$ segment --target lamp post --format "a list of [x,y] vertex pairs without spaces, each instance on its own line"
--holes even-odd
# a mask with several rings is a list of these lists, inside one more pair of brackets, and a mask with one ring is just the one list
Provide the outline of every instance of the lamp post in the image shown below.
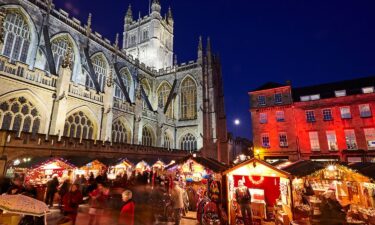
[[234,161],[236,150],[237,145],[236,140],[236,133],[238,133],[237,131],[239,126],[241,123],[239,119],[238,118],[234,120],[234,123],[235,127],[233,137],[234,145],[232,153],[232,157]]

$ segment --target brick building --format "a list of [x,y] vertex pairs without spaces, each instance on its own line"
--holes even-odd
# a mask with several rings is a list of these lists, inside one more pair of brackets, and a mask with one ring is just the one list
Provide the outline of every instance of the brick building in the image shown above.
[[375,82],[375,76],[304,87],[294,88],[289,84],[267,83],[249,93],[254,149],[254,155],[269,161],[283,159],[296,160],[301,159],[324,160],[338,160],[352,162],[364,161],[375,162],[375,94],[374,90]]

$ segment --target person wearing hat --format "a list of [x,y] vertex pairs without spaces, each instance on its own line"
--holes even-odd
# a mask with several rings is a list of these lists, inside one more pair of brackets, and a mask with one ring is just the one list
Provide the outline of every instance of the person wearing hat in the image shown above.
[[236,200],[240,207],[241,212],[243,220],[245,225],[252,225],[252,220],[251,201],[251,195],[249,189],[244,185],[244,181],[243,180],[239,180],[237,189],[235,190]]

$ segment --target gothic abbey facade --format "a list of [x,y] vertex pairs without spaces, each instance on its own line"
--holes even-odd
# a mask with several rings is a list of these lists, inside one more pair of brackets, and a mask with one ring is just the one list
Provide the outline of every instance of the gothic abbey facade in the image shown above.
[[174,22],[171,8],[165,17],[161,17],[161,6],[158,0],[153,0],[149,14],[139,19],[134,19],[130,5],[124,19],[124,31],[121,38],[118,34],[114,44],[91,29],[91,14],[85,25],[64,11],[55,9],[52,2],[43,0],[2,0],[0,7],[0,130],[9,130],[19,133],[44,134],[83,140],[98,140],[114,143],[123,143],[183,150],[189,152],[199,151],[203,155],[224,161],[228,161],[226,121],[220,59],[212,53],[209,38],[203,50],[201,37],[197,44],[197,60],[177,65],[174,59],[173,45],[174,33]]

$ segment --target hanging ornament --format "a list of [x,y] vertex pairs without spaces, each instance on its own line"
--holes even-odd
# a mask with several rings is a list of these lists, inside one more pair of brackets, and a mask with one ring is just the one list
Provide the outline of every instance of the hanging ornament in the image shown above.
[[261,175],[259,180],[254,180],[251,174],[249,177],[249,179],[251,182],[252,183],[256,185],[258,185],[262,183],[263,183],[264,179],[263,175],[262,177]]

